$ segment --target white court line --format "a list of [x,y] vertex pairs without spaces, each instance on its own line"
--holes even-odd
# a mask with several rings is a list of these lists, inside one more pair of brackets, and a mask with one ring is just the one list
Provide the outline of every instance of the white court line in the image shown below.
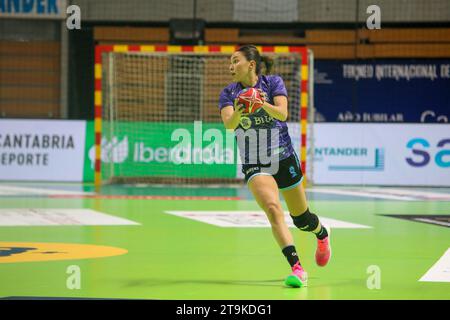
[[340,195],[352,196],[370,198],[377,198],[393,200],[416,200],[416,198],[404,196],[398,196],[386,194],[375,194],[363,191],[349,190],[336,189],[330,188],[319,188],[314,187],[306,189],[306,191],[317,193],[333,194]]
[[450,282],[450,247],[444,254],[426,273],[419,281],[422,282]]
[[64,225],[83,226],[114,225],[139,225],[139,223],[126,219],[114,216],[90,209],[62,209],[30,208],[13,208],[11,209],[0,209],[0,227],[25,226],[60,226]]
[[442,221],[437,221],[432,219],[422,218],[415,218],[412,220],[428,223],[438,225],[447,226],[445,227],[450,227],[450,223]]
[[353,196],[359,197],[376,198],[392,200],[414,201],[427,200],[445,200],[450,201],[450,194],[405,189],[381,188],[365,188],[360,190],[350,189],[324,188],[320,187],[312,187],[305,190],[312,192],[330,194]]
[[450,193],[443,193],[427,191],[417,190],[412,189],[392,188],[368,188],[364,191],[384,194],[386,193],[394,195],[415,197],[419,199],[436,200],[450,200]]
[[79,195],[96,194],[92,192],[74,191],[63,190],[47,189],[42,189],[27,187],[21,187],[6,185],[0,185],[0,195],[7,195],[5,196],[12,195],[10,196],[17,195]]
[[[253,228],[262,227],[267,228],[271,226],[263,211],[165,211],[166,213],[185,218],[194,220],[221,227],[248,227]],[[331,228],[354,229],[368,229],[372,227],[363,225],[340,220],[322,217],[320,219],[326,226]],[[290,217],[288,212],[285,212],[285,219],[289,227],[295,227]]]

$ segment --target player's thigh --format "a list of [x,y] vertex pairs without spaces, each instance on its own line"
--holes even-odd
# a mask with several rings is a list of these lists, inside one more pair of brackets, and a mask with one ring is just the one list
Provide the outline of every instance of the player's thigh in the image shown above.
[[299,215],[305,212],[307,208],[307,203],[305,191],[302,182],[296,186],[288,190],[281,190],[281,192],[291,215]]
[[248,182],[248,186],[254,197],[259,206],[265,211],[269,218],[271,220],[283,215],[283,211],[281,205],[279,197],[278,188],[277,184],[274,178],[270,175],[258,175],[252,177]]

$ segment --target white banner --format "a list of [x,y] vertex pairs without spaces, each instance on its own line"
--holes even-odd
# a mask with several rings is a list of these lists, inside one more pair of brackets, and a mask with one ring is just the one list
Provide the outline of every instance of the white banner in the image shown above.
[[450,124],[357,124],[319,123],[314,125],[314,145],[313,182],[319,184],[389,185],[408,186],[450,186]]
[[21,18],[34,18],[57,19],[63,19],[67,16],[66,12],[67,4],[67,0],[0,0],[0,17]]
[[23,181],[82,181],[84,160],[86,121],[32,120],[0,120],[0,180]]
[[285,0],[280,4],[280,0],[233,0],[233,21],[250,22],[293,22],[298,20],[298,0]]

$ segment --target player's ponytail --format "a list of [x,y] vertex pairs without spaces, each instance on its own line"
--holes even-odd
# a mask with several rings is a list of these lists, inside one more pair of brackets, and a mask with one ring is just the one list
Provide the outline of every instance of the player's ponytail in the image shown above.
[[265,66],[265,75],[270,74],[271,71],[274,63],[273,59],[267,56],[262,56],[261,59]]
[[269,74],[273,65],[273,60],[270,58],[266,56],[261,56],[256,46],[252,45],[245,45],[241,47],[236,51],[242,52],[242,53],[248,61],[252,60],[256,62],[256,69],[255,71],[257,75],[260,75],[262,71],[262,64],[264,64],[265,68],[265,74]]

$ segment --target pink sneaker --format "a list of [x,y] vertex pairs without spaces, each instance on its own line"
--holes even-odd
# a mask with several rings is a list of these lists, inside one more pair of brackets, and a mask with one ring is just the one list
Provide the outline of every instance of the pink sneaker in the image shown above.
[[317,265],[322,267],[327,265],[331,257],[330,235],[330,229],[325,227],[328,233],[328,237],[327,237],[322,240],[317,239],[318,243],[317,242],[317,247],[315,255],[315,257]]
[[292,268],[292,273],[286,278],[285,283],[287,286],[300,288],[298,287],[303,287],[307,286],[307,277],[308,279],[307,273],[298,262]]

